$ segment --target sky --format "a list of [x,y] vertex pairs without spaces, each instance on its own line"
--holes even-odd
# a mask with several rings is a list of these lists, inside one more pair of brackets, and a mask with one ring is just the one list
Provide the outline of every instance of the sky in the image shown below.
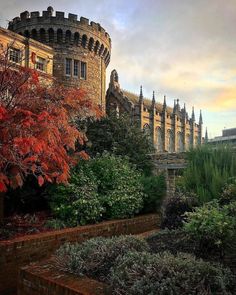
[[112,42],[111,62],[107,69],[107,76],[109,81],[110,72],[114,69],[118,70],[119,80],[122,88],[138,94],[141,84],[143,88],[144,96],[151,99],[152,91],[156,91],[156,100],[162,102],[166,94],[168,106],[173,106],[174,99],[179,99],[182,106],[185,101],[189,114],[194,105],[197,120],[202,109],[204,125],[204,130],[207,126],[209,137],[219,136],[224,128],[231,128],[236,127],[236,37],[235,33],[236,17],[236,0],[88,0],[36,0],[0,0],[0,26],[7,27],[7,21],[17,16],[23,11],[38,11],[46,10],[49,5],[53,6],[54,10],[77,14],[88,18],[101,24],[111,36]]

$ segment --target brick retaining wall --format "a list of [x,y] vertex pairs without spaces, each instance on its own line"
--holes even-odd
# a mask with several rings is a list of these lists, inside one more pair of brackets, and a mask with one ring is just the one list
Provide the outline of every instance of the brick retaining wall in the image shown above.
[[53,267],[50,260],[31,265],[23,268],[20,270],[18,279],[17,294],[20,295],[81,295],[110,295],[109,288],[108,286],[102,283],[85,277],[81,278],[77,276],[59,271]]
[[114,235],[129,234],[137,234],[152,230],[158,227],[160,220],[159,216],[155,214],[150,214],[128,219],[104,222],[95,225],[83,226],[67,229],[31,235],[7,241],[0,241],[0,295],[15,295],[17,280],[17,276],[19,268],[28,265],[29,263],[38,261],[49,258],[54,251],[62,244],[65,242],[82,242],[87,239],[98,236],[105,236],[109,237]]

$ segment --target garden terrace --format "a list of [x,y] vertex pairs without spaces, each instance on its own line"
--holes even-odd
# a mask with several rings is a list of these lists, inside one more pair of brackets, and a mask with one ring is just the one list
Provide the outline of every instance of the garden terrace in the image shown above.
[[[66,242],[82,242],[90,238],[100,236],[108,237],[129,234],[138,234],[152,230],[158,227],[161,218],[156,214],[149,214],[125,220],[119,220],[104,222],[94,225],[75,227],[77,228],[64,229],[46,233],[36,234],[19,238],[13,240],[0,242],[0,250],[1,254],[0,259],[0,294],[3,295],[15,294],[17,283],[17,276],[20,268],[27,265],[32,262],[38,261],[49,258],[60,246]],[[31,292],[30,295],[34,295]]]

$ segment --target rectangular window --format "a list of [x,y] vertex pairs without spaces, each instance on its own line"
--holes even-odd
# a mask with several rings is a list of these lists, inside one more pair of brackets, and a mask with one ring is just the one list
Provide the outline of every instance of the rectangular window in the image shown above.
[[37,56],[36,63],[36,69],[42,71],[44,71],[45,73],[46,69],[46,60],[43,58]]
[[78,60],[74,60],[74,76],[78,77],[79,75],[79,61]]
[[66,76],[71,76],[72,70],[72,59],[70,59],[66,58]]
[[21,51],[18,49],[14,48],[10,48],[9,51],[9,60],[12,62],[20,64],[21,60]]
[[87,73],[87,64],[85,62],[81,62],[81,71],[80,75],[81,79],[86,79]]

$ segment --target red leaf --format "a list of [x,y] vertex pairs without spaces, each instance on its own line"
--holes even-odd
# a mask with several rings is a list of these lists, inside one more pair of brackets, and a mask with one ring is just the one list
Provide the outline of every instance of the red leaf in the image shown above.
[[44,183],[44,178],[40,175],[38,178],[38,182],[39,186],[42,186]]

